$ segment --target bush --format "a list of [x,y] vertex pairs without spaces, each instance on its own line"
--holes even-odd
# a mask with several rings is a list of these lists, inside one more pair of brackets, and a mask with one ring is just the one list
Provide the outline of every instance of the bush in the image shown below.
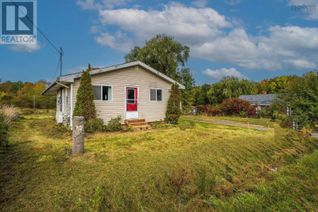
[[221,103],[220,108],[222,112],[226,115],[232,115],[251,116],[255,116],[256,114],[256,110],[255,106],[253,106],[248,102],[237,98],[233,98],[231,99],[226,99]]
[[109,132],[120,131],[123,129],[121,123],[121,118],[119,115],[118,117],[110,119],[110,120],[107,125],[105,125],[102,119],[98,119],[98,118],[90,120],[86,122],[85,123],[85,132],[89,133],[98,132]]
[[212,106],[208,106],[207,109],[207,113],[205,113],[209,116],[215,116],[222,115],[222,110],[221,112],[220,108]]
[[208,109],[208,105],[199,105],[197,106],[196,107],[196,113],[199,114],[207,114]]
[[112,118],[108,123],[106,127],[106,130],[109,131],[121,131],[122,129],[121,121],[121,117],[119,116],[115,118]]
[[5,120],[4,116],[1,113],[0,116],[0,147],[2,147],[7,146],[8,142],[8,125]]
[[192,129],[195,127],[195,122],[191,120],[187,121],[185,121],[178,124],[180,125],[178,125],[181,130]]
[[92,119],[85,122],[85,132],[91,133],[96,132],[101,132],[106,131],[106,125],[105,127],[104,123],[102,119],[94,118],[96,119]]
[[19,119],[21,113],[19,109],[13,106],[5,105],[4,104],[1,108],[1,114],[3,115],[4,119],[4,120],[8,125],[11,122],[16,120]]
[[205,114],[209,116],[213,116],[222,115],[222,112],[219,107],[214,106],[210,105],[200,105],[196,107],[196,110],[198,114]]

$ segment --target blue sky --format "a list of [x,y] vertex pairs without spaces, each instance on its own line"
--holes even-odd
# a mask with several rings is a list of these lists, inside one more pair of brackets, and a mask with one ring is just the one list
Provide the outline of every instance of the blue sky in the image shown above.
[[[318,59],[318,0],[224,0],[163,1],[153,0],[73,0],[69,1],[61,0],[48,1],[38,0],[38,26],[56,46],[63,47],[65,52],[63,73],[68,73],[82,70],[89,63],[95,66],[107,66],[124,62],[124,56],[135,45],[143,45],[144,41],[159,33],[164,33],[172,36],[179,41],[190,47],[190,59],[186,65],[191,68],[197,84],[210,83],[220,80],[223,76],[234,76],[258,81],[280,75],[301,74],[308,71],[317,69]],[[38,45],[28,46],[18,46],[0,45],[0,77],[2,81],[9,80],[36,81],[42,79],[52,81],[58,74],[58,55],[52,47],[38,33]]]

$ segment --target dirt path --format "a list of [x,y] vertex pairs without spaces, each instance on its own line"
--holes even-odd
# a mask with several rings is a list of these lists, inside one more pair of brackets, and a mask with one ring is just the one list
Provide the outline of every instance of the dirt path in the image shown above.
[[248,128],[257,130],[262,131],[266,131],[270,129],[270,128],[262,126],[263,125],[258,125],[245,123],[232,121],[226,120],[204,120],[192,118],[187,118],[189,117],[183,119],[188,120],[190,120],[203,123],[207,123],[219,125],[232,126],[244,128]]

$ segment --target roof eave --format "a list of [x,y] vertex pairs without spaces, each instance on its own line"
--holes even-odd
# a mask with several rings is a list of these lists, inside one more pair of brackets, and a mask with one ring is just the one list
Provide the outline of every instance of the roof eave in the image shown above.
[[[56,92],[59,88],[63,87],[66,88],[70,88],[66,85],[62,83],[64,82],[57,81],[55,81],[49,85],[41,94],[41,95],[45,95],[54,94],[54,92]],[[56,86],[58,86],[58,88],[54,89],[52,89]]]

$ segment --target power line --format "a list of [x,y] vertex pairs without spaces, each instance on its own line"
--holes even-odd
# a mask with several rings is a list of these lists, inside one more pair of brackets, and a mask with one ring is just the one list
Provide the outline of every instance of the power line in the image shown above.
[[[59,60],[60,72],[60,76],[62,75],[63,61],[64,52],[62,48],[58,48],[45,34],[35,23],[34,25],[33,19],[32,21],[26,13],[26,16],[25,16],[28,20],[36,29],[42,36],[51,46],[59,55]],[[10,0],[12,4],[13,3],[18,9],[20,7],[12,0]]]

